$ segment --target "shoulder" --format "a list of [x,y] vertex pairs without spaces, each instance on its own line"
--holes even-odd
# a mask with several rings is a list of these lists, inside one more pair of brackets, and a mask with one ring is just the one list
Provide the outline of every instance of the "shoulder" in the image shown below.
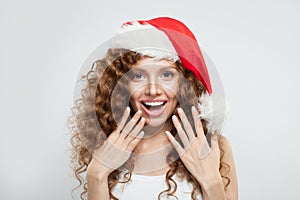
[[226,137],[221,135],[218,139],[219,146],[221,153],[220,162],[221,166],[220,169],[220,173],[224,182],[224,183],[226,190],[225,189],[227,199],[233,200],[238,199],[238,188],[237,177],[234,159],[233,156],[232,147],[229,141]]
[[218,141],[220,149],[224,151],[224,153],[227,152],[229,153],[233,151],[232,150],[231,144],[227,138],[225,136],[221,135],[220,135],[218,139]]
[[231,166],[234,165],[233,153],[231,144],[227,138],[225,136],[221,135],[220,135],[218,139],[219,148],[221,153],[221,162],[223,162],[227,163]]

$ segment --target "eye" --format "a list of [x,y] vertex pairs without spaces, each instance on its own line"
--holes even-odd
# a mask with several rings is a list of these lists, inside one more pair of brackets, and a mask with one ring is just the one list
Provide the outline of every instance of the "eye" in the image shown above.
[[164,73],[160,76],[165,80],[169,80],[173,78],[174,77],[174,73],[169,71],[167,71],[163,72]]
[[132,76],[132,80],[134,81],[138,81],[144,79],[145,77],[143,74],[139,73],[134,73]]

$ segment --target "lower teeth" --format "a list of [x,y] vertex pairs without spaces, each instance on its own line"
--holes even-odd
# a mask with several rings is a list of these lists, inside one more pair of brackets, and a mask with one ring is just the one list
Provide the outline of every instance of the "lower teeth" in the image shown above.
[[150,110],[155,110],[159,109],[164,105],[159,105],[161,106],[151,106],[147,107],[149,111]]

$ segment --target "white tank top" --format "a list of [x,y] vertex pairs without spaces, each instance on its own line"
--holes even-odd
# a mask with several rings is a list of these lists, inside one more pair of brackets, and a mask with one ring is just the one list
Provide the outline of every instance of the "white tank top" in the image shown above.
[[[168,188],[165,182],[165,175],[153,176],[147,176],[135,174],[132,174],[130,182],[124,183],[119,183],[113,188],[112,193],[121,200],[157,200],[159,193]],[[179,200],[187,200],[191,199],[191,193],[193,188],[192,184],[188,183],[184,178],[182,181],[175,175],[173,177],[177,184],[177,189],[175,194]],[[161,196],[161,200],[176,200],[175,196],[169,196],[165,193]],[[197,200],[202,200],[201,194],[198,193]],[[120,175],[123,176],[123,174]]]

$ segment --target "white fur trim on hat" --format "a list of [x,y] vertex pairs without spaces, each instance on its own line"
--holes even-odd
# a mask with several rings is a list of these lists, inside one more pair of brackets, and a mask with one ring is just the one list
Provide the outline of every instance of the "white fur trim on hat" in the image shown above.
[[112,44],[112,47],[126,48],[133,51],[137,52],[143,55],[152,57],[156,59],[166,59],[171,60],[174,62],[180,59],[179,58],[176,51],[168,37],[163,31],[161,31],[149,24],[141,24],[136,21],[129,24],[123,24],[116,38],[117,40]]

